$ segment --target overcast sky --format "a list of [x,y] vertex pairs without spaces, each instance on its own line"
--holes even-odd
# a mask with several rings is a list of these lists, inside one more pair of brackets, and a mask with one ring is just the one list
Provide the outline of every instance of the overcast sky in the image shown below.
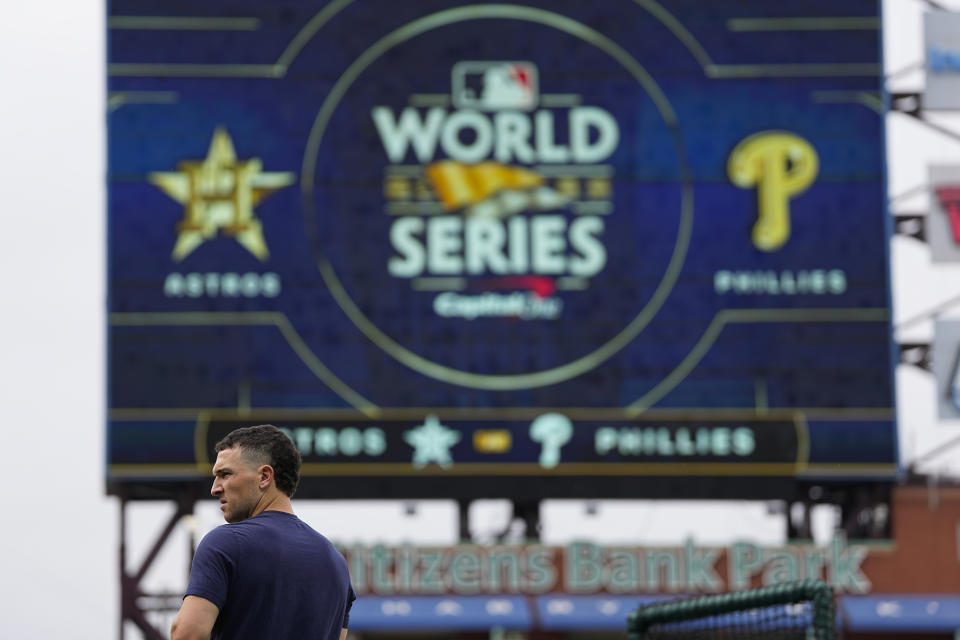
[[[3,298],[0,385],[6,416],[4,450],[13,467],[6,467],[5,514],[0,525],[0,638],[116,638],[118,609],[118,503],[103,495],[105,401],[104,382],[105,290],[104,150],[105,92],[104,61],[105,8],[98,2],[87,0],[6,3],[0,30],[0,288]],[[414,515],[405,515],[402,504],[306,505],[297,508],[307,519],[336,539],[377,540],[449,543],[456,537],[453,507],[445,503],[420,503]],[[633,542],[679,542],[696,522],[675,507],[603,503],[597,516],[585,518],[583,504],[554,502],[543,512],[547,542],[562,542],[579,535],[610,541],[611,530],[626,531]],[[960,142],[942,137],[896,113],[888,117],[889,192],[896,197],[895,211],[924,212],[930,203],[923,189],[929,162],[960,164]],[[929,250],[914,240],[893,239],[895,323],[902,323],[960,294],[960,266],[931,266]],[[914,367],[900,367],[897,377],[902,452],[908,462],[960,434],[960,423],[937,421],[932,376]],[[921,61],[921,0],[885,1],[887,71],[907,70],[890,83],[895,90],[920,89],[923,74],[909,69]],[[762,542],[782,536],[782,527],[759,506],[715,505],[713,539],[698,531],[698,540],[718,543],[744,533]],[[134,552],[141,552],[164,515],[162,506],[140,507],[131,521]],[[182,589],[184,555],[182,544],[162,560],[163,570],[151,579],[153,587]],[[479,505],[476,531],[485,536],[504,524],[506,504]],[[933,339],[933,322],[921,321],[899,330],[900,340],[924,342]],[[924,466],[927,471],[960,473],[957,451],[933,458]],[[203,508],[198,515],[198,527],[203,531],[219,523],[217,510]],[[937,120],[960,130],[956,116],[939,115]],[[374,521],[391,523],[388,535]],[[960,10],[958,0],[938,1]]]

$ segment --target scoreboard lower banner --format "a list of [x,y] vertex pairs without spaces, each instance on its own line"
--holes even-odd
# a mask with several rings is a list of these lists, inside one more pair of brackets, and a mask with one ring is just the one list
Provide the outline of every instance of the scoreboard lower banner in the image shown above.
[[436,497],[769,496],[787,492],[796,481],[892,480],[898,471],[893,403],[879,2],[843,0],[805,2],[648,0],[475,2],[448,0],[282,0],[266,3],[113,0],[109,20],[109,354],[108,487],[167,485],[208,479],[216,441],[235,427],[270,422],[286,430],[303,454],[305,497]]

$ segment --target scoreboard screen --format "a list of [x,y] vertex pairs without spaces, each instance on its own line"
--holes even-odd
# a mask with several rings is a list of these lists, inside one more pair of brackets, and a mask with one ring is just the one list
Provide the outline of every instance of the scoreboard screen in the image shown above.
[[270,422],[286,430],[305,458],[302,495],[309,497],[390,497],[769,496],[789,492],[796,482],[890,480],[898,473],[892,385],[879,3],[859,0],[772,3],[767,0],[533,0],[527,1],[251,0],[112,0],[109,19],[109,344],[108,491],[208,482],[215,441],[235,427]]

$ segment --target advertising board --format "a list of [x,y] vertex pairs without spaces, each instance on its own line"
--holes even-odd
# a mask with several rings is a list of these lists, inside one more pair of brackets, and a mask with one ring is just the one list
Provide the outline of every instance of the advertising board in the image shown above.
[[212,443],[235,426],[269,422],[287,429],[305,456],[303,495],[317,497],[778,496],[798,479],[892,479],[897,459],[892,400],[878,4],[857,0],[770,6],[770,2],[388,2],[376,0],[254,3],[116,2],[111,3],[109,55],[109,364],[108,487],[204,481],[209,477]]

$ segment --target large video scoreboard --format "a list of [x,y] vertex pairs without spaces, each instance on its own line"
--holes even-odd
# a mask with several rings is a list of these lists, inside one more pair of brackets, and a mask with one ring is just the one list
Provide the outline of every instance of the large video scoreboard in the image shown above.
[[109,23],[109,491],[208,481],[215,441],[237,426],[269,422],[286,429],[304,455],[303,497],[779,496],[799,482],[889,480],[897,473],[892,378],[878,1],[842,0],[772,3],[766,0],[638,0],[485,2],[420,0],[111,1]]

